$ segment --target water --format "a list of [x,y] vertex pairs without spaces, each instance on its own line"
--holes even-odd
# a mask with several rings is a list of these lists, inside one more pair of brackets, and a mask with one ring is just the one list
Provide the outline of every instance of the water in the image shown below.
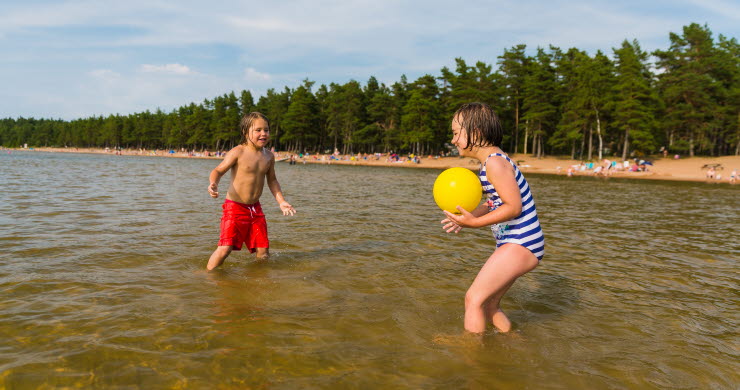
[[501,303],[515,327],[508,335],[489,330],[481,340],[462,336],[463,294],[495,245],[489,230],[479,229],[448,235],[441,230],[441,216],[430,195],[437,170],[277,164],[277,174],[288,199],[298,210],[296,217],[283,217],[267,189],[262,200],[270,231],[272,259],[259,263],[247,252],[233,252],[219,271],[204,272],[207,259],[217,243],[221,201],[207,196],[207,175],[218,161],[118,156],[4,152],[0,159],[0,388],[23,389],[68,387],[183,388],[495,388],[499,389],[544,388],[736,388],[740,385],[739,288],[738,188],[710,184],[589,179],[529,175],[548,243],[542,265],[518,281]]

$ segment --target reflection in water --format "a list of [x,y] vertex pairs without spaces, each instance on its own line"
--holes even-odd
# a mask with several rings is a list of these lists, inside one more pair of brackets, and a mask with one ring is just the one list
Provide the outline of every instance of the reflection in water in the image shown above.
[[658,387],[731,388],[740,383],[737,330],[739,240],[736,228],[738,189],[719,185],[537,176],[528,173],[548,241],[547,255],[539,268],[519,280],[501,304],[515,327],[509,335],[491,331],[476,339],[462,334],[463,293],[496,244],[485,228],[448,236],[440,228],[441,215],[431,198],[431,185],[439,171],[429,170],[310,165],[277,165],[283,189],[301,213],[292,218],[283,217],[267,192],[262,202],[270,228],[272,258],[260,263],[247,253],[234,252],[218,272],[204,272],[206,261],[217,242],[221,200],[213,200],[206,194],[207,174],[217,161],[21,152],[0,156],[0,180],[7,184],[0,196],[0,253],[0,335],[0,388],[74,387],[210,388],[214,387],[499,388],[653,388]]

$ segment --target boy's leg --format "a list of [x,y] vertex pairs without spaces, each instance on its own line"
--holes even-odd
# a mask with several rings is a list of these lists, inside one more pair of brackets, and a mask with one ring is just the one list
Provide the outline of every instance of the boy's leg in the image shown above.
[[269,256],[269,248],[258,248],[260,247],[254,249],[256,249],[256,258],[259,260],[266,260]]
[[260,205],[258,203],[255,207],[257,215],[253,220],[251,227],[248,241],[249,245],[249,248],[254,248],[255,254],[257,260],[266,260],[269,256],[269,245],[268,230],[265,218]]
[[218,246],[216,250],[212,254],[209,259],[207,266],[207,270],[212,270],[222,264],[226,257],[230,254],[232,250],[232,246]]
[[[485,331],[487,305],[490,299],[499,295],[503,296],[509,286],[520,276],[534,269],[538,264],[537,258],[527,249],[517,244],[505,244],[495,250],[476,277],[465,296],[465,329],[470,332],[481,333]],[[499,302],[502,297],[498,297]]]

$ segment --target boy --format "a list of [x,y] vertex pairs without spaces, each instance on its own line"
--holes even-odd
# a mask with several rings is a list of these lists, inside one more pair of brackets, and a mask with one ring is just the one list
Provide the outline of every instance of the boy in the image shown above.
[[211,255],[207,265],[209,271],[221,265],[232,250],[240,250],[245,241],[248,249],[260,259],[266,259],[269,254],[269,245],[266,222],[259,201],[266,180],[269,188],[279,205],[284,215],[294,215],[297,211],[285,200],[275,173],[274,165],[275,161],[273,153],[265,148],[270,138],[268,118],[258,112],[252,112],[242,118],[240,126],[244,141],[227,153],[223,161],[210,173],[208,191],[212,198],[218,198],[218,183],[222,176],[230,169],[232,173],[232,180],[223,205],[223,216],[221,222],[221,233],[217,249]]

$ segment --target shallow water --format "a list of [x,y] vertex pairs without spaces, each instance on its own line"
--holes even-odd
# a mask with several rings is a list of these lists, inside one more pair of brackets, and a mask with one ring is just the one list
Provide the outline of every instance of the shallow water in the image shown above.
[[462,336],[463,294],[495,245],[489,230],[479,229],[448,235],[440,227],[441,216],[430,195],[437,170],[277,164],[278,177],[289,201],[299,210],[295,217],[283,217],[267,189],[261,202],[268,219],[273,257],[259,263],[246,251],[232,253],[222,268],[210,274],[203,269],[217,241],[221,200],[212,200],[206,192],[208,174],[218,161],[97,155],[2,152],[0,159],[0,371],[0,388],[19,389],[65,387],[193,388],[495,388],[499,389],[544,388],[737,388],[740,384],[739,292],[740,222],[740,186],[579,178],[528,175],[548,243],[542,265],[516,282],[501,304],[515,326],[509,335],[489,330],[481,340]]

